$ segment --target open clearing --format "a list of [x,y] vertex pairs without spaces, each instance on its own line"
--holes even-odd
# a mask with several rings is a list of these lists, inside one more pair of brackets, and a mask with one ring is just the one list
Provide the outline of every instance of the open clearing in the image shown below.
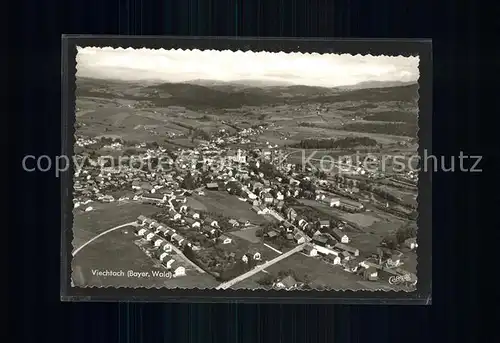
[[97,235],[102,232],[122,224],[136,220],[140,214],[147,216],[159,211],[158,207],[151,205],[129,202],[123,202],[103,203],[93,202],[86,206],[91,206],[95,209],[90,212],[83,212],[79,209],[74,210],[73,239],[73,246],[78,247]]
[[257,243],[262,242],[260,238],[256,236],[256,232],[261,228],[258,227],[253,227],[249,228],[245,228],[237,231],[234,231],[230,232],[230,234],[237,237],[248,241],[252,243]]
[[[134,242],[136,238],[133,233],[133,227],[118,230],[105,235],[88,245],[77,254],[72,261],[73,273],[73,279],[75,286],[153,287],[162,287],[171,288],[182,287],[187,288],[200,287],[212,287],[219,284],[214,278],[207,274],[200,274],[197,270],[186,268],[186,276],[175,278],[153,277],[152,271],[165,271],[164,268],[156,266],[153,260],[146,255]],[[141,278],[122,276],[113,277],[111,276],[105,277],[93,275],[91,270],[99,270],[124,271],[126,275],[129,270],[137,272],[148,272],[150,276]]]
[[369,214],[363,213],[347,213],[341,216],[347,220],[347,221],[352,222],[364,228],[366,228],[379,221],[379,219]]

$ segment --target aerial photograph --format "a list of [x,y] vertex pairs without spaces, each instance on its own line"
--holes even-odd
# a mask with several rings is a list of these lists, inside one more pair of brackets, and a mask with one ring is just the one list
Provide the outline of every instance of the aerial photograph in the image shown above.
[[72,287],[102,287],[206,289],[293,290],[415,291],[417,286],[418,216],[418,101],[419,57],[302,53],[199,50],[167,50],[78,47],[77,58],[74,144],[73,211],[71,281]]

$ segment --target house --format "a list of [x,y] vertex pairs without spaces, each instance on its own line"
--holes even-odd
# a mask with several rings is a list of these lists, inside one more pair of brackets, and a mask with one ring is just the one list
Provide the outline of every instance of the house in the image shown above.
[[341,205],[340,199],[331,197],[325,197],[323,200],[328,206],[333,207],[337,207]]
[[252,206],[252,211],[253,209],[256,213],[261,215],[266,214],[269,212],[269,209],[265,208],[267,207],[257,206]]
[[330,226],[330,221],[328,220],[319,220],[318,223],[319,228],[329,228]]
[[[179,196],[178,198],[177,196],[176,202],[184,204],[187,202],[187,198],[183,196]],[[181,209],[182,211],[182,207],[181,205]]]
[[405,240],[404,243],[405,246],[412,250],[416,249],[418,246],[416,239],[417,238],[409,238]]
[[306,255],[311,256],[313,257],[318,255],[318,251],[311,245],[306,245],[303,250]]
[[277,191],[276,195],[276,199],[281,202],[282,201],[284,200],[284,194],[279,191]]
[[381,266],[375,263],[366,260],[362,262],[361,261],[360,266],[367,269],[370,268],[380,269],[381,267]]
[[278,233],[276,231],[272,230],[271,230],[266,233],[266,234],[268,238],[274,238],[278,236]]
[[183,216],[179,213],[177,213],[171,218],[174,220],[180,220],[182,217]]
[[280,200],[276,205],[276,208],[281,211],[283,208],[285,204],[283,203],[285,202]]
[[168,228],[163,231],[162,232],[163,236],[167,239],[171,240],[172,235],[176,232],[172,229],[170,229]]
[[335,248],[336,248],[343,251],[348,253],[354,256],[359,256],[359,249],[352,247],[346,245],[341,243],[337,243],[336,245],[335,243]]
[[159,250],[156,255],[156,257],[160,262],[164,262],[169,255],[167,252]]
[[377,269],[373,267],[369,267],[363,271],[363,275],[365,279],[370,281],[374,281],[378,280],[378,271]]
[[149,241],[150,241],[154,238],[155,234],[151,232],[146,235],[146,240]]
[[148,230],[144,228],[141,228],[137,230],[136,235],[139,236],[144,236],[148,233],[150,232]]
[[341,257],[337,255],[330,254],[326,256],[324,258],[326,262],[335,265],[340,265],[341,263]]
[[288,208],[285,212],[286,216],[289,220],[293,222],[297,217],[297,212],[292,208]]
[[170,238],[171,242],[174,242],[178,241],[179,237],[182,237],[176,233],[173,233]]
[[146,219],[146,217],[142,215],[140,215],[137,219],[138,224],[144,224],[144,222]]
[[218,237],[218,241],[222,244],[230,244],[232,241],[232,239],[227,236],[223,235],[222,235]]
[[284,278],[276,283],[275,286],[277,288],[281,289],[290,290],[296,287],[297,287],[298,283],[297,282],[292,276],[289,275]]
[[270,204],[272,203],[274,199],[272,195],[270,193],[266,192],[262,193],[262,198],[264,202]]
[[257,199],[257,195],[252,192],[248,190],[246,191],[247,193],[247,195],[249,199],[253,200]]
[[298,226],[301,227],[305,227],[303,226],[307,224],[307,223],[306,219],[302,218],[300,218],[298,222]]
[[167,269],[171,270],[172,274],[173,277],[177,277],[186,275],[185,267],[177,265],[177,261],[174,259],[170,259],[166,264]]
[[238,227],[240,225],[237,220],[233,219],[230,219],[228,222],[234,227]]
[[299,233],[296,233],[293,237],[293,238],[297,244],[300,244],[305,243],[305,237]]
[[219,226],[217,221],[212,218],[208,217],[204,219],[204,223],[207,225],[214,227],[218,227]]
[[201,229],[201,230],[206,236],[211,237],[209,236],[214,236],[216,233],[216,229],[213,227],[206,225],[204,225]]
[[349,252],[345,251],[341,251],[339,255],[341,258],[341,259],[346,261],[352,259],[353,257]]
[[179,246],[182,246],[184,241],[186,240],[181,236],[177,234],[174,234],[172,237],[173,241]]
[[156,247],[160,247],[164,242],[164,240],[162,239],[156,239],[154,242],[154,246]]
[[254,260],[259,261],[261,260],[261,256],[260,252],[259,252],[254,249],[250,249],[246,255]]
[[171,244],[167,243],[163,246],[163,250],[166,252],[171,252],[172,250],[173,249]]
[[199,213],[197,213],[193,211],[191,213],[190,211],[188,215],[192,218],[195,219],[199,219],[200,217]]
[[206,184],[206,188],[210,190],[218,190],[219,186],[218,183],[212,182]]
[[328,240],[327,237],[326,237],[322,235],[315,235],[312,239],[315,244],[322,246],[326,246]]
[[339,242],[344,244],[348,244],[350,241],[349,237],[344,233],[340,230],[335,228],[331,230],[331,235]]
[[187,213],[188,207],[187,205],[182,205],[179,210],[179,212],[182,212]]

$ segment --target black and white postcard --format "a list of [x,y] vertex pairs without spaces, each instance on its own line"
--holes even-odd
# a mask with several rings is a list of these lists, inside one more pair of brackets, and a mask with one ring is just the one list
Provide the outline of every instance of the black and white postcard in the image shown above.
[[118,288],[303,291],[416,291],[419,283],[419,171],[422,166],[419,156],[419,56],[251,51],[200,49],[163,49],[78,46],[76,54],[76,76],[72,195],[71,288]]

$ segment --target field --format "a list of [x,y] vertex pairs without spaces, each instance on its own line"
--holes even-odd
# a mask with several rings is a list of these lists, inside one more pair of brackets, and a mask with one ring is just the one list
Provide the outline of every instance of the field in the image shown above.
[[214,191],[206,190],[204,196],[194,195],[190,197],[196,201],[187,201],[195,209],[218,213],[225,216],[238,220],[247,220],[254,224],[266,223],[268,221],[265,217],[258,214],[251,209],[251,205],[249,203],[241,201],[235,196],[223,191]]
[[[315,200],[302,199],[298,201],[307,206],[313,207],[320,212],[333,216],[341,220],[345,220],[346,222],[351,223],[358,227],[363,228],[367,228],[380,220],[373,212],[367,213],[368,212],[354,214],[345,212],[341,210],[330,207]],[[345,229],[349,230],[349,227]]]
[[[104,286],[125,287],[166,287],[170,288],[181,287],[187,288],[216,286],[218,283],[209,274],[201,274],[186,264],[186,276],[174,278],[169,278],[151,275],[153,271],[165,271],[165,269],[159,266],[140,249],[134,242],[136,238],[133,233],[133,229],[130,227],[115,231],[101,237],[84,248],[75,256],[72,262],[73,272],[73,281],[76,286],[95,286],[100,287]],[[92,270],[99,270],[124,271],[125,276],[99,276],[93,275]],[[127,277],[128,271],[149,273],[149,277]]]
[[77,248],[98,234],[113,227],[136,220],[139,215],[151,215],[159,210],[156,206],[138,203],[127,202],[101,203],[95,202],[90,204],[94,209],[92,212],[82,212],[80,209],[74,210],[73,238],[73,246]]
[[[385,145],[390,145],[415,136],[417,124],[417,85],[404,85],[370,89],[344,90],[301,86],[299,92],[293,87],[250,87],[243,91],[238,85],[226,84],[222,88],[215,85],[175,84],[152,84],[109,82],[81,78],[77,79],[77,119],[82,125],[78,129],[79,133],[96,136],[104,133],[115,134],[125,139],[163,142],[167,134],[189,134],[189,128],[193,127],[212,132],[221,128],[232,131],[223,121],[228,121],[239,127],[246,127],[266,123],[275,123],[275,129],[263,133],[259,138],[259,142],[267,142],[281,146],[295,143],[305,138],[330,138],[350,136],[368,136]],[[173,142],[187,146],[192,144],[188,137],[169,139]]]

